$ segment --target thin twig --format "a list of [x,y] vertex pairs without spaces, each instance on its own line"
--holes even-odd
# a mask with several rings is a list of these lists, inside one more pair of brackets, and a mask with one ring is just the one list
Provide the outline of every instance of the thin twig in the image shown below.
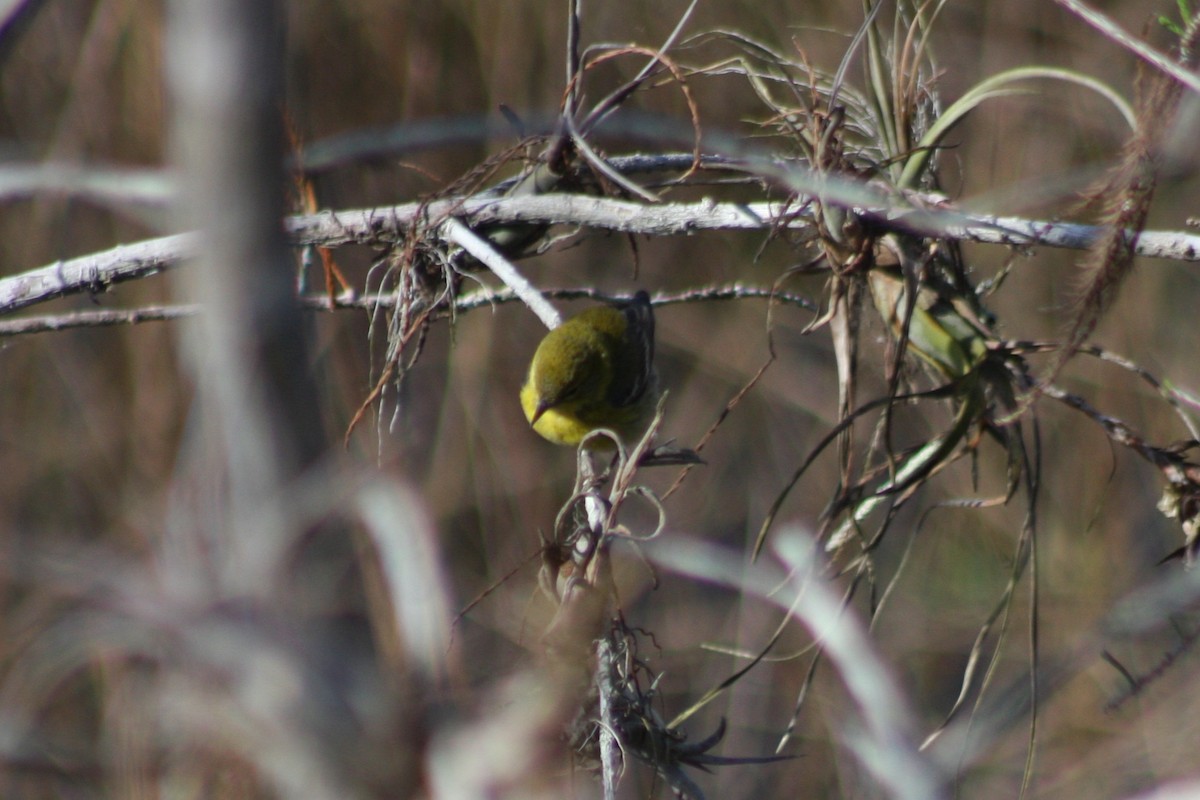
[[611,642],[608,636],[600,638],[596,643],[597,655],[595,682],[599,697],[599,712],[600,722],[598,734],[601,759],[601,770],[604,800],[614,800],[621,764],[618,745],[615,734],[616,727],[612,704],[614,690],[612,678],[613,658]]
[[460,246],[474,257],[484,264],[514,292],[539,318],[550,329],[554,329],[562,323],[561,314],[549,304],[536,287],[531,283],[502,255],[489,244],[456,218],[450,216],[442,225],[443,234],[451,241]]
[[172,306],[153,306],[129,309],[82,310],[58,315],[43,315],[0,321],[0,337],[5,337],[45,332],[54,332],[77,328],[88,328],[138,324],[147,322],[176,320],[200,314],[201,306],[197,304]]
[[[135,308],[83,310],[57,314],[22,317],[0,321],[0,338],[12,336],[87,328],[142,324],[148,322],[169,321],[191,317],[203,313],[203,307],[197,304],[147,306]],[[818,307],[813,300],[798,294],[773,291],[768,287],[735,283],[693,289],[676,293],[659,293],[652,298],[653,305],[662,305],[729,300],[762,299],[815,311]],[[395,293],[358,295],[351,292],[345,292],[332,300],[325,293],[301,295],[296,301],[307,311],[327,312],[343,310],[360,310],[369,312],[394,306],[397,301]],[[510,289],[483,290],[464,295],[456,299],[453,313],[462,313],[516,302],[520,300]],[[592,300],[609,304],[631,300],[630,296],[604,292],[590,288],[546,289],[540,293],[547,299],[566,300]]]

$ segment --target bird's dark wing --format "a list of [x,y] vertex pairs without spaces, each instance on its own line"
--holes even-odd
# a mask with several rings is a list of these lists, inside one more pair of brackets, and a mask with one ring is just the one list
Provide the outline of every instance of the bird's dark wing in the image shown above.
[[642,399],[654,381],[654,317],[649,295],[640,289],[631,301],[619,307],[626,318],[625,336],[620,344],[623,359],[631,368],[618,371],[609,392],[611,402],[618,407],[636,404]]

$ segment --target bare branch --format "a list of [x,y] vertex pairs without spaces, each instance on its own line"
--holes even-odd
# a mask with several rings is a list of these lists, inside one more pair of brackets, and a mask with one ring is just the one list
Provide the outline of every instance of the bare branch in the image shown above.
[[[577,225],[645,235],[675,235],[707,230],[766,232],[777,228],[780,203],[722,203],[710,201],[648,205],[620,200],[558,193],[523,197],[456,199],[290,217],[284,225],[293,245],[335,247],[351,244],[388,245],[400,240],[414,221],[455,216],[470,225],[512,222],[535,222]],[[68,294],[105,292],[114,284],[155,274],[195,255],[195,236],[179,233],[53,264],[0,280],[0,315]],[[1013,246],[1041,245],[1086,250],[1105,230],[1096,226],[964,213],[945,207],[896,209],[882,205],[854,210],[883,224],[934,236]],[[1145,231],[1137,238],[1136,255],[1193,262],[1200,261],[1200,236],[1174,231]],[[803,218],[788,220],[789,228],[805,229],[809,223]]]
[[202,311],[200,305],[180,305],[176,306],[156,306],[128,309],[85,310],[56,315],[43,315],[0,321],[0,337],[5,337],[44,332],[53,332],[76,328],[85,328],[140,324],[146,322],[175,320],[194,316]]
[[86,292],[104,293],[114,284],[156,274],[196,255],[198,240],[194,233],[184,233],[120,246],[107,251],[53,264],[0,280],[0,315],[62,296]]
[[[58,314],[29,316],[0,321],[0,338],[81,328],[108,327],[183,319],[203,313],[203,307],[198,304],[189,304],[118,309],[81,310]],[[677,293],[658,293],[651,300],[656,305],[661,305],[741,299],[766,299],[816,312],[819,308],[816,302],[804,296],[748,284],[734,283],[697,288]],[[397,299],[394,293],[361,295],[347,292],[332,300],[325,293],[301,295],[297,300],[300,306],[307,311],[359,310],[369,312],[395,306]],[[496,290],[480,290],[461,295],[455,301],[454,314],[516,302],[520,299],[511,289],[503,288]],[[608,303],[629,301],[629,295],[620,296],[590,288],[543,289],[540,294],[547,299],[570,300],[585,299]]]
[[[434,218],[453,209],[460,218],[473,225],[517,221],[580,225],[647,235],[674,235],[703,230],[769,231],[775,228],[782,205],[774,203],[724,203],[709,201],[652,205],[581,195],[551,194],[497,199],[449,200],[424,205],[416,203],[396,207],[333,212],[290,218],[286,224],[294,244],[332,247],[350,243],[374,244],[395,241],[419,214]],[[984,243],[1021,246],[1042,245],[1072,249],[1087,249],[1104,231],[1097,226],[958,212],[949,208],[893,210],[881,207],[854,209],[862,215],[945,238],[958,238]],[[1137,256],[1200,262],[1200,235],[1169,231],[1145,231],[1138,237]],[[804,229],[809,224],[803,219],[790,221],[789,227]]]

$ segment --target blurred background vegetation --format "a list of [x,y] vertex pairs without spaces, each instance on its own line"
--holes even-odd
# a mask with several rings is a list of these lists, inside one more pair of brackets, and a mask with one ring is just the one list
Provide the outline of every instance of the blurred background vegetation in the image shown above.
[[[530,559],[572,487],[575,459],[529,431],[515,397],[543,327],[522,305],[510,303],[437,324],[405,385],[396,422],[358,426],[335,463],[381,472],[413,488],[428,514],[457,608],[495,586],[456,626],[452,653],[458,693],[477,698],[530,659],[547,614]],[[176,496],[172,487],[188,442],[193,388],[175,353],[183,324],[150,323],[7,338],[0,346],[0,553],[102,554],[152,577]],[[497,120],[501,104],[524,116],[555,112],[563,91],[566,12],[559,1],[330,0],[288,3],[287,113],[304,143],[363,128],[459,116]],[[146,0],[55,0],[47,5],[0,60],[0,153],[5,159],[151,167],[168,163],[162,7]],[[1041,636],[1046,655],[1068,652],[1122,597],[1180,567],[1156,563],[1182,543],[1178,524],[1156,511],[1162,478],[1077,413],[1041,403],[1042,465],[1038,540]],[[897,525],[920,531],[888,607],[875,621],[874,638],[930,731],[955,700],[972,642],[1008,578],[1023,508],[919,512],[946,498],[995,495],[1003,491],[1003,453],[983,447],[976,490],[968,460],[939,475]],[[746,553],[783,482],[837,419],[837,373],[827,333],[805,334],[813,313],[781,306],[775,312],[776,363],[726,420],[668,506],[671,535],[690,535]],[[1159,679],[1132,699],[1120,672],[1101,660],[1085,666],[1044,703],[1031,795],[1037,797],[1124,797],[1196,773],[1200,712],[1190,687],[1198,655],[1187,652]],[[1103,100],[1065,85],[1039,84],[1024,93],[984,104],[953,132],[942,161],[945,192],[974,211],[1070,218],[1080,192],[1114,161],[1126,135],[1123,121]],[[745,662],[701,647],[708,642],[755,652],[778,621],[763,603],[680,576],[652,574],[629,548],[616,555],[626,621],[654,633],[655,649],[640,654],[665,676],[658,689],[668,719]],[[788,244],[757,234],[712,233],[636,240],[591,230],[566,247],[520,263],[539,288],[591,286],[615,293],[673,291],[734,281],[768,286],[800,258]],[[935,27],[936,89],[945,101],[1004,68],[1033,64],[1069,67],[1132,95],[1134,58],[1045,0],[973,0],[947,3]],[[691,447],[768,357],[764,300],[667,305],[657,311],[658,365],[669,396],[664,433]],[[132,783],[60,766],[60,748],[105,762],[115,750],[112,715],[137,699],[114,699],[102,652],[90,665],[42,687],[36,713],[46,760],[0,764],[0,795],[67,797],[66,787],[116,796],[155,796],[153,780]],[[1200,278],[1190,264],[1143,262],[1092,339],[1189,391],[1200,392],[1193,321],[1200,301]],[[785,763],[723,767],[697,779],[710,797],[869,796],[874,792],[838,739],[847,699],[831,671],[819,670]],[[9,275],[162,233],[165,217],[50,196],[6,203],[0,216],[0,274]],[[1076,252],[966,245],[966,263],[982,277],[1013,259],[1012,275],[989,303],[1005,336],[1033,341],[1061,336],[1080,286]],[[734,29],[832,72],[863,16],[860,2],[701,2],[687,30]],[[433,193],[515,138],[439,148],[326,172],[314,181],[321,209],[397,204]],[[788,723],[808,662],[776,659],[757,668],[687,724],[696,739],[728,719],[722,753],[769,754]],[[311,312],[308,335],[332,452],[380,368],[363,311]],[[68,613],[59,595],[9,571],[0,580],[0,674],[7,698],[21,692],[32,651],[54,662],[44,635]],[[1072,362],[1060,382],[1161,444],[1188,436],[1157,395],[1126,373],[1083,357]],[[583,41],[660,44],[687,4],[591,3],[584,8]],[[765,112],[742,79],[714,77],[692,82],[705,129],[750,135]],[[962,797],[1016,796],[1028,730],[1018,724],[960,778]],[[1182,231],[1200,196],[1194,149],[1162,183],[1148,227]],[[164,275],[99,295],[69,297],[39,307],[39,313],[188,301]],[[816,463],[783,508],[783,519],[813,529],[839,477],[832,452]],[[1180,631],[1113,644],[1115,657],[1134,674],[1150,673],[1197,623],[1181,618]],[[1028,591],[1018,592],[996,679],[1006,684],[1028,670]],[[1097,5],[1136,33],[1174,3],[1116,0]],[[588,73],[586,91],[592,101],[634,74],[644,61],[629,56]],[[635,96],[630,105],[686,120],[679,92],[669,86]],[[353,286],[363,288],[374,252],[349,246],[335,254]],[[884,393],[882,346],[865,354],[861,400]],[[254,778],[211,782],[191,796],[257,797]],[[895,573],[906,537],[896,536],[877,555],[881,573]],[[789,279],[787,289],[822,298],[823,276]],[[786,634],[772,656],[791,654],[809,643],[801,628]],[[912,416],[909,440],[931,435],[945,420]],[[419,768],[411,765],[392,795],[420,792]],[[652,776],[633,773],[624,787],[631,797],[651,791]],[[676,52],[690,65],[717,59],[700,47]],[[636,149],[636,143],[598,137],[611,154]],[[666,469],[645,479],[661,492],[677,475]]]

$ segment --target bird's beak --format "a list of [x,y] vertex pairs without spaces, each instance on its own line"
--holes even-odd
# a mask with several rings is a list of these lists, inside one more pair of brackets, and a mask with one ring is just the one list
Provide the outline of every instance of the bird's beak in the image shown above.
[[538,403],[530,421],[531,426],[535,425],[545,412],[551,408],[551,406],[543,401]]

